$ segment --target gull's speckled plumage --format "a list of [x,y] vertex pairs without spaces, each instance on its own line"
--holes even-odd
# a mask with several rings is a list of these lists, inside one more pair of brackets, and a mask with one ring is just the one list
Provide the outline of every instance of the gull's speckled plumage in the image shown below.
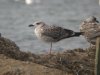
[[51,44],[51,49],[52,47],[52,42],[57,42],[63,39],[72,37],[79,36],[83,33],[79,32],[75,32],[69,29],[65,29],[65,28],[53,25],[51,26],[48,25],[43,22],[39,21],[41,22],[36,22],[28,26],[30,26],[30,27],[34,25],[35,27],[34,33],[35,31],[35,33],[38,38],[39,39],[40,39],[46,42],[50,42]]
[[[100,30],[100,26],[98,22],[100,21],[97,21],[97,18],[93,16],[91,16],[84,21],[82,23],[80,27],[80,31],[85,33],[83,35],[87,40],[87,41],[94,45],[95,45],[96,41],[96,37],[99,36]],[[98,33],[98,34],[97,35],[97,33]]]

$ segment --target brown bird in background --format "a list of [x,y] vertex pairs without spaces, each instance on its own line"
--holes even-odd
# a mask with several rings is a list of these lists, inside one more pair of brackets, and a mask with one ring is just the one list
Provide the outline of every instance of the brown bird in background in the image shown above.
[[90,44],[90,46],[93,45],[97,44],[96,43],[96,37],[100,36],[100,27],[99,22],[96,17],[92,16],[91,16],[84,21],[82,23],[80,26],[80,31],[85,33],[83,35]]

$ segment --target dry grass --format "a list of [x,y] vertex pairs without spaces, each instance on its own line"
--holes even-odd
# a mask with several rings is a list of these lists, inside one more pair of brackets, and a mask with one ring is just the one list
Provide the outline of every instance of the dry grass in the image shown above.
[[95,47],[86,49],[86,50],[81,49],[67,50],[63,52],[59,53],[55,52],[57,53],[52,53],[51,55],[47,54],[36,55],[30,52],[27,53],[25,52],[20,51],[19,47],[12,41],[3,37],[0,37],[0,75],[94,75],[94,71],[95,63],[94,65],[95,61],[94,63],[95,57]]
[[[25,61],[29,60],[27,61],[32,61],[32,59],[36,58],[38,58],[38,56],[36,56],[36,55],[29,52],[29,53],[24,52],[20,51],[20,48],[15,44],[16,43],[6,38],[2,37],[0,37],[0,54],[3,54],[14,59],[19,60]],[[33,57],[34,57],[35,58],[33,58]]]
[[[63,72],[57,69],[50,68],[37,64],[30,62],[26,61],[28,62],[23,61],[15,60],[7,57],[2,54],[0,54],[0,75],[61,75],[62,73]],[[65,75],[64,73],[63,75]]]
[[94,63],[95,55],[95,48],[89,49],[91,48],[84,50],[82,49],[68,50],[64,52],[60,53],[56,53],[51,55],[47,55],[43,54],[45,55],[40,55],[40,59],[36,59],[35,63],[38,63],[44,65],[48,67],[50,67],[65,71],[65,72],[72,73],[75,75],[94,75],[94,71],[95,63],[94,65],[95,61]]

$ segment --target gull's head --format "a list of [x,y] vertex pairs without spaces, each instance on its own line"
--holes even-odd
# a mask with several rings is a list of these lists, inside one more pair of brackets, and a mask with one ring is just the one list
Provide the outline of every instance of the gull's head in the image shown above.
[[45,25],[45,23],[41,21],[36,21],[38,22],[34,22],[34,23],[29,25],[29,27],[37,26],[41,25]]
[[85,20],[87,21],[85,22],[92,22],[93,23],[94,22],[99,23],[99,22],[96,17],[92,16],[91,16]]

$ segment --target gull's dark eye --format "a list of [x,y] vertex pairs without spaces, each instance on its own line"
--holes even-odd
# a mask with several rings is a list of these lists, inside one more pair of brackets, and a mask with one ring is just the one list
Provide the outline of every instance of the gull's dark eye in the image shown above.
[[39,22],[35,24],[39,25],[41,23]]
[[98,19],[94,18],[95,21]]

